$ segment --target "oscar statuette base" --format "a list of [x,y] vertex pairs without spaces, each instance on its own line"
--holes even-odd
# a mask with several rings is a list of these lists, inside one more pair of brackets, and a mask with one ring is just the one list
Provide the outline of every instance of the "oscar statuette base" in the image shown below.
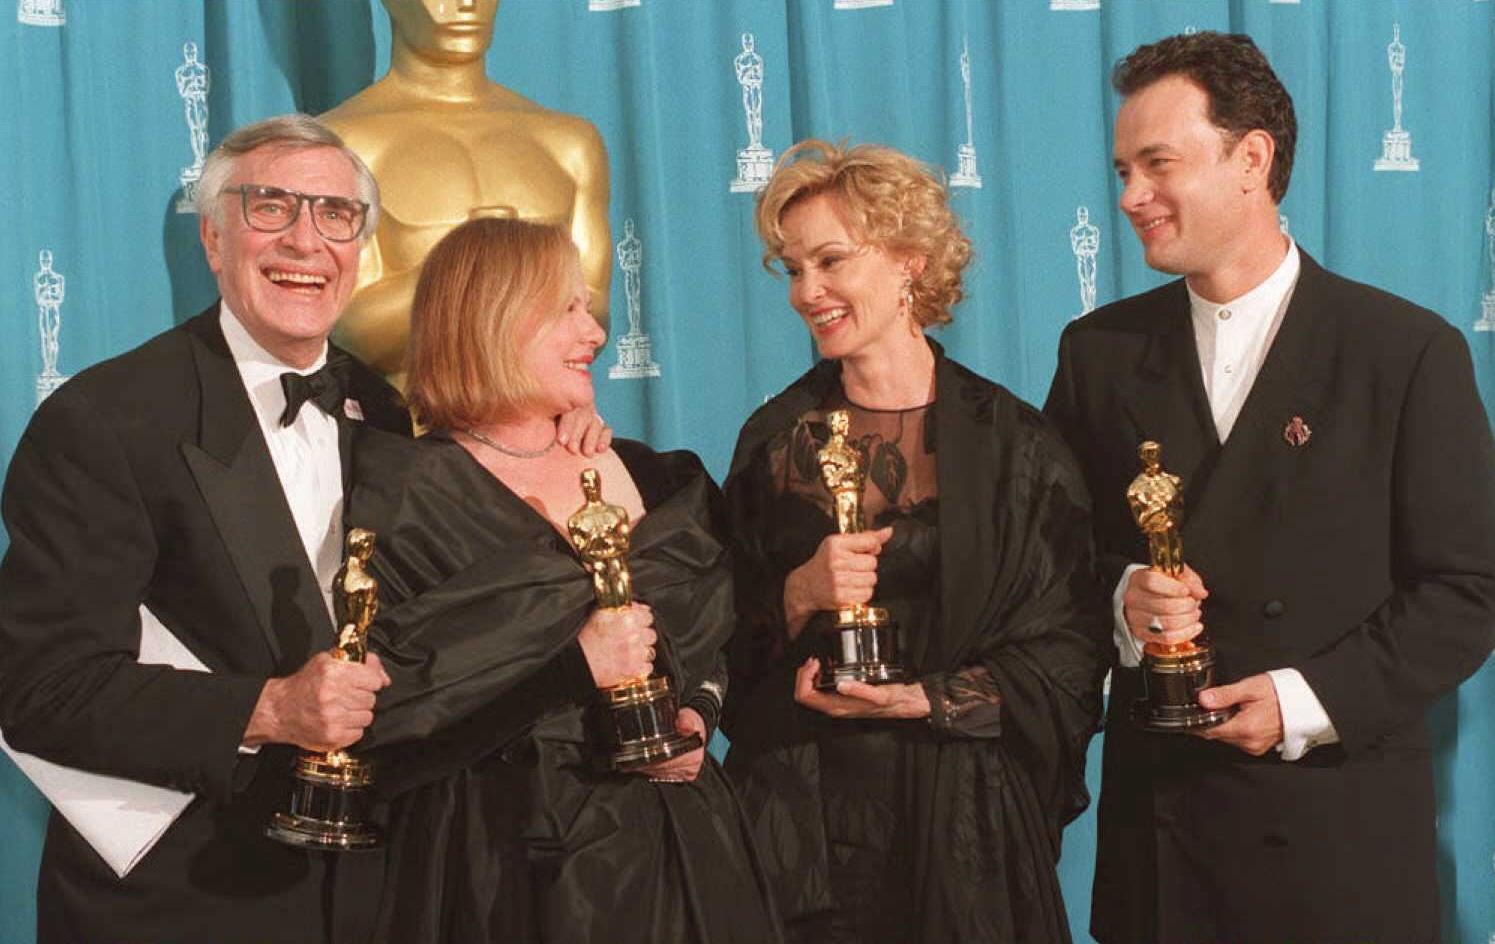
[[608,764],[612,770],[626,771],[676,757],[702,747],[704,743],[698,734],[680,734],[675,727],[678,706],[667,676],[650,676],[602,691],[605,740],[608,746]]
[[763,189],[771,176],[774,164],[774,156],[771,150],[760,145],[750,145],[737,151],[737,175],[729,185],[730,193],[752,193]]
[[821,664],[815,685],[819,692],[834,693],[840,681],[853,681],[876,685],[905,681],[908,674],[898,659],[897,624],[890,619],[886,610],[878,607],[859,607],[837,610],[834,624],[819,631],[817,656]]
[[1142,666],[1146,695],[1130,705],[1132,723],[1145,730],[1158,733],[1185,732],[1212,727],[1230,719],[1235,709],[1207,709],[1198,703],[1197,693],[1214,685],[1215,667],[1214,653],[1207,643],[1191,644],[1172,650],[1150,644],[1145,648]]
[[298,758],[289,812],[276,812],[265,831],[267,836],[288,845],[311,850],[348,851],[372,849],[383,843],[380,831],[371,821],[369,788],[373,782],[373,765],[339,751],[328,754],[304,753]]

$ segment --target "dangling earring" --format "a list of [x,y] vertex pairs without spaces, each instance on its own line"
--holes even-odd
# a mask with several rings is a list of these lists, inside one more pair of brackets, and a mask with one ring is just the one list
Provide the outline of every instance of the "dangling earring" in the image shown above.
[[909,318],[909,326],[912,334],[916,335],[920,334],[920,327],[913,313],[914,297],[912,276],[905,276],[901,290],[900,307]]

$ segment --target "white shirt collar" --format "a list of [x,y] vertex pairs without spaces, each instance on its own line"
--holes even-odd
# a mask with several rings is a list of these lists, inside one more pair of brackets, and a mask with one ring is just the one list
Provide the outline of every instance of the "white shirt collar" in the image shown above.
[[228,347],[238,369],[262,428],[268,431],[278,428],[279,418],[286,406],[286,399],[279,378],[286,371],[309,374],[321,368],[327,360],[327,346],[325,340],[321,352],[313,364],[306,368],[292,367],[274,356],[257,343],[226,303],[220,304],[220,325]]
[[1240,317],[1247,321],[1275,318],[1281,308],[1283,301],[1293,289],[1301,268],[1301,256],[1294,240],[1289,236],[1286,254],[1275,270],[1264,281],[1237,298],[1221,303],[1213,302],[1200,296],[1185,282],[1189,297],[1191,314],[1196,324],[1214,325],[1221,311],[1228,308],[1232,317]]
[[1261,283],[1236,299],[1223,303],[1210,302],[1189,289],[1192,321],[1203,383],[1220,441],[1227,440],[1251,390],[1285,316],[1301,267],[1301,255],[1290,239],[1287,252],[1277,268]]

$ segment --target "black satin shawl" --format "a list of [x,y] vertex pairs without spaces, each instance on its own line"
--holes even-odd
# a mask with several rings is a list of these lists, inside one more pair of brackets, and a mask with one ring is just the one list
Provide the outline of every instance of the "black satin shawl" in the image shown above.
[[[979,663],[996,678],[1002,701],[1001,732],[997,738],[943,738],[917,722],[906,723],[908,823],[914,846],[908,869],[921,940],[1069,941],[1069,931],[1055,871],[1062,827],[1090,802],[1084,782],[1086,746],[1099,725],[1102,679],[1110,658],[1108,608],[1093,573],[1088,494],[1069,451],[1035,409],[952,361],[931,341],[937,357],[934,415],[939,496],[940,611],[927,636],[911,640],[906,657],[919,677]],[[840,385],[840,363],[825,360],[754,414],[742,430],[725,489],[741,626],[728,651],[733,683],[722,726],[734,744],[728,758],[782,911],[790,919],[830,908],[826,843],[820,811],[818,732],[833,721],[792,703],[793,672],[806,656],[803,639],[786,644],[780,600],[790,562],[770,561],[764,552],[772,485],[766,469],[767,446]]]
[[[378,531],[370,571],[380,584],[381,611],[370,632],[371,647],[378,652],[394,683],[379,696],[375,719],[362,745],[365,749],[421,740],[424,753],[417,770],[397,770],[380,779],[387,794],[457,768],[542,723],[544,737],[583,741],[582,709],[595,692],[574,638],[595,605],[591,581],[566,539],[549,522],[484,469],[457,444],[435,432],[388,455],[359,455],[379,472],[361,478],[353,523]],[[645,499],[647,514],[634,524],[629,558],[635,597],[654,608],[661,667],[669,673],[678,694],[689,695],[711,671],[733,625],[731,579],[722,542],[714,535],[713,506],[720,496],[698,459],[688,451],[657,455],[639,443],[619,441],[613,445]]]
[[[780,940],[778,923],[735,796],[718,763],[708,755],[695,782],[665,784],[599,770],[582,718],[597,694],[574,636],[595,604],[590,579],[560,532],[453,443],[436,435],[412,446],[359,454],[366,466],[353,523],[379,530],[371,571],[380,582],[381,612],[370,636],[394,682],[379,698],[375,722],[361,747],[376,760],[380,791],[392,796],[384,890],[375,939],[403,944],[480,944],[484,942],[770,944]],[[613,443],[643,497],[648,513],[634,524],[629,558],[635,595],[654,609],[661,659],[680,694],[687,695],[711,672],[734,623],[730,572],[712,513],[720,495],[696,457],[684,452],[658,455],[636,442]]]

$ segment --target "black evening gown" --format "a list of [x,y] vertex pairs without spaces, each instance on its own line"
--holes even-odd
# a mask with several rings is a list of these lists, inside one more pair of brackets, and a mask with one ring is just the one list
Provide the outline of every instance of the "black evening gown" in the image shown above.
[[[560,532],[439,432],[417,444],[364,455],[353,523],[379,531],[371,571],[380,582],[381,614],[370,637],[395,683],[382,696],[364,747],[379,765],[379,787],[391,798],[386,874],[375,940],[405,944],[508,942],[681,942],[758,944],[780,940],[778,923],[735,796],[717,762],[708,756],[695,783],[661,783],[601,770],[589,736],[596,691],[575,635],[594,606],[591,582]],[[636,442],[618,441],[614,446],[644,498],[647,514],[634,524],[630,557],[635,597],[653,607],[660,637],[657,667],[666,669],[683,700],[714,725],[724,676],[719,652],[734,623],[730,573],[718,532],[719,494],[694,454],[656,454]]]
[[[904,411],[865,410],[846,401],[836,362],[823,362],[755,414],[743,429],[727,488],[741,620],[729,652],[733,691],[724,719],[732,744],[726,766],[737,782],[792,940],[819,944],[927,941],[1056,942],[1071,939],[1056,874],[1060,828],[1088,802],[1083,782],[1085,746],[1097,727],[1108,637],[1103,598],[1091,571],[1087,496],[1068,452],[1034,410],[943,356],[937,345],[936,399],[926,406]],[[830,501],[819,481],[815,455],[828,436],[824,414],[837,408],[851,411],[850,439],[862,450],[868,479],[863,499],[867,528],[893,525],[893,535],[879,556],[875,601],[900,623],[905,663],[930,700],[933,716],[921,721],[835,720],[794,704],[793,677],[827,618],[817,615],[795,641],[786,637],[781,604],[783,581],[835,529]]]

